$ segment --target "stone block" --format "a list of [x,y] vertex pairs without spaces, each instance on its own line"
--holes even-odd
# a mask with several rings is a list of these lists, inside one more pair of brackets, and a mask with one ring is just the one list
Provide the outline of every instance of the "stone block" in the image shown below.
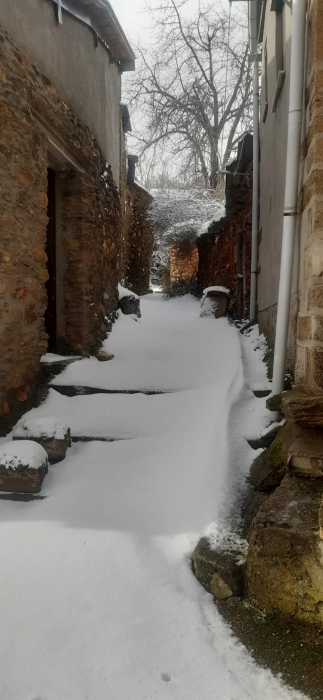
[[312,335],[313,339],[321,341],[323,341],[323,316],[318,315],[314,315],[316,316],[313,316],[313,325],[314,329]]
[[199,542],[192,555],[193,572],[204,588],[216,598],[221,600],[234,596],[241,596],[243,591],[244,569],[244,563],[241,564],[241,552],[224,551],[212,549],[209,540],[203,537]]
[[275,395],[269,396],[266,401],[266,408],[270,411],[277,412],[281,412],[282,404],[282,394],[277,394]]
[[304,341],[311,338],[311,317],[310,315],[304,316],[300,316],[299,314],[298,319],[298,338],[300,341]]
[[38,443],[27,440],[23,440],[19,444],[12,441],[4,443],[0,446],[0,491],[19,493],[40,493],[42,482],[48,470],[48,460],[46,451]]
[[323,441],[307,439],[297,438],[290,447],[288,453],[288,470],[296,476],[315,478],[319,478],[323,477]]
[[271,491],[278,487],[286,473],[288,447],[292,439],[289,435],[289,430],[286,424],[279,432],[270,446],[261,454],[256,458],[251,467],[248,479],[249,483],[258,491],[265,492]]
[[292,391],[286,392],[282,395],[282,410],[287,421],[298,424],[301,426],[312,428],[323,427],[323,392],[318,393],[316,394],[303,391],[299,389],[293,389]]
[[139,318],[141,317],[140,304],[140,300],[135,295],[125,296],[118,301],[118,308],[120,308],[123,314],[128,315],[135,315]]
[[65,457],[68,448],[71,444],[71,437],[70,428],[63,423],[56,417],[44,417],[42,418],[26,418],[19,422],[13,433],[13,440],[30,440],[36,442],[44,448],[48,456],[49,463],[52,464],[62,461]]
[[305,279],[309,279],[312,277],[320,277],[323,273],[323,241],[319,239],[313,239],[306,248],[304,257],[305,273]]
[[279,486],[261,508],[253,522],[247,560],[246,581],[247,595],[254,605],[268,614],[279,613],[307,623],[313,623],[323,627],[323,546],[318,537],[319,512],[322,499],[323,487],[322,480],[296,477],[288,474]]

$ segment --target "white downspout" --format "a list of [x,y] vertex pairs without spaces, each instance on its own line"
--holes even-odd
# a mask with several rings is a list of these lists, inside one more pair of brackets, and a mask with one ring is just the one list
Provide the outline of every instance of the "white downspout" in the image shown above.
[[[280,394],[284,388],[284,383],[286,359],[293,268],[294,246],[296,225],[301,139],[305,50],[306,10],[306,0],[293,0],[292,13],[290,86],[287,150],[284,215],[281,261],[274,358],[273,382],[272,391],[273,395]],[[275,421],[279,416],[273,413],[272,416]]]
[[258,62],[258,49],[257,0],[249,0],[249,25],[250,55],[253,62],[253,185],[252,208],[252,226],[251,249],[251,275],[250,298],[250,320],[254,320],[256,316],[256,300],[257,278],[258,246],[258,220],[259,198],[259,85]]

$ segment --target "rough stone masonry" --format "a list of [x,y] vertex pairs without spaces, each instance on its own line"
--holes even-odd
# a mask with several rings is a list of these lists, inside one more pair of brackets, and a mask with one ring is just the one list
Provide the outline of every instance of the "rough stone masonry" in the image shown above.
[[0,416],[9,413],[12,405],[26,400],[38,373],[40,356],[46,351],[48,338],[44,323],[47,300],[45,284],[48,278],[46,247],[47,209],[47,169],[49,165],[49,135],[53,134],[58,142],[64,144],[79,166],[57,174],[61,193],[61,242],[64,265],[61,282],[63,289],[63,332],[61,340],[62,349],[85,355],[97,349],[106,333],[108,315],[117,305],[117,282],[123,277],[125,269],[125,245],[122,239],[124,211],[110,168],[106,163],[95,140],[87,127],[78,120],[48,80],[30,60],[11,40],[5,31],[0,30],[0,269]]

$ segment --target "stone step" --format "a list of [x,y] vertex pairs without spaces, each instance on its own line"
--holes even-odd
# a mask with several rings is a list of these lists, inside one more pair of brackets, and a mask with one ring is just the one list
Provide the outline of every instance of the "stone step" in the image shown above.
[[323,478],[323,440],[303,439],[298,437],[292,444],[288,452],[288,470],[296,476],[314,478]]

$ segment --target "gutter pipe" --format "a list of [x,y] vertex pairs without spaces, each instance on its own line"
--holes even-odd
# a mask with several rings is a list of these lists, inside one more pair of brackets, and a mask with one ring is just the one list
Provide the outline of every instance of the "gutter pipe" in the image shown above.
[[259,84],[258,61],[258,27],[257,23],[258,9],[258,0],[249,0],[249,29],[250,57],[253,64],[253,185],[252,208],[252,226],[251,249],[251,276],[250,299],[250,320],[253,321],[256,317],[256,300],[257,278],[258,246],[258,220],[259,198]]
[[[301,138],[303,103],[304,68],[305,56],[306,0],[293,0],[292,15],[290,87],[287,152],[283,235],[277,315],[272,392],[273,395],[280,394],[284,388],[291,292],[292,286],[294,247],[296,226]],[[272,413],[272,418],[276,421],[280,414]]]

